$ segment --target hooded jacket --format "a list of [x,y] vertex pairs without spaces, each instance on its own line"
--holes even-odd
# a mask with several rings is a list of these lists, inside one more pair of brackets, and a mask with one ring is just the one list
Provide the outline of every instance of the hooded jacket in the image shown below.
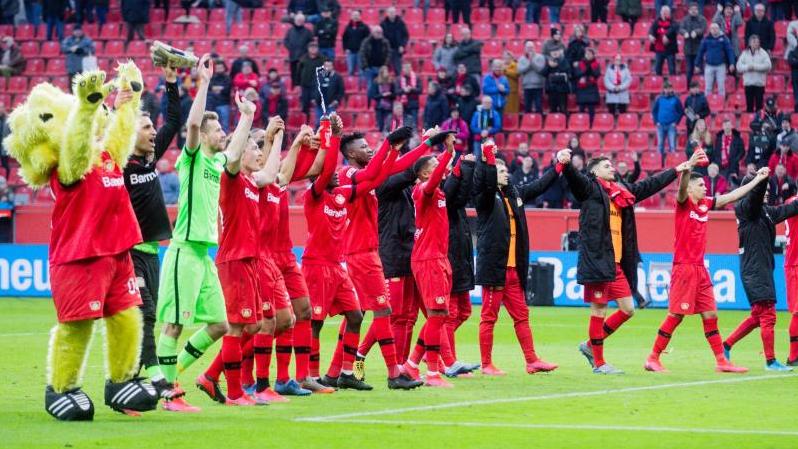
[[411,168],[390,177],[376,189],[378,206],[379,253],[383,267],[385,279],[400,277],[411,276],[412,272],[410,263],[411,253],[414,245],[415,223],[415,210],[412,195],[412,189],[416,181],[416,176]]
[[444,182],[443,189],[446,199],[447,212],[449,224],[449,242],[448,255],[452,270],[452,287],[451,294],[471,291],[475,285],[474,268],[473,245],[472,235],[465,208],[471,195],[475,163],[471,161],[465,161],[461,159],[459,163],[460,167],[460,175],[451,174]]

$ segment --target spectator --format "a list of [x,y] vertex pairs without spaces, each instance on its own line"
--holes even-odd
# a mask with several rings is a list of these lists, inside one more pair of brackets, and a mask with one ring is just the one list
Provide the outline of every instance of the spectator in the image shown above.
[[740,46],[739,41],[738,28],[743,25],[743,20],[740,11],[740,6],[728,3],[724,6],[719,3],[718,9],[713,18],[713,23],[717,24],[720,30],[729,40],[732,48],[734,52],[735,58],[740,55]]
[[576,68],[580,62],[584,59],[585,51],[592,43],[585,33],[585,29],[584,26],[578,24],[574,26],[573,36],[571,36],[565,53],[565,57],[572,66],[574,68]]
[[447,71],[443,68],[439,68],[436,73],[436,75],[433,80],[438,84],[440,89],[446,97],[450,106],[455,104],[456,100],[455,86],[454,82],[454,78],[448,75]]
[[777,164],[774,172],[771,176],[770,183],[770,205],[776,205],[783,204],[788,199],[795,194],[796,188],[795,178],[788,176],[786,167],[781,164]]
[[489,22],[493,22],[494,13],[495,7],[495,0],[479,0],[478,4],[479,8],[484,8],[487,6],[489,14]]
[[403,20],[397,14],[395,6],[389,6],[386,10],[384,19],[380,24],[384,33],[385,37],[390,43],[391,51],[390,57],[393,70],[397,73],[401,70],[402,64],[402,58],[405,52],[409,38],[409,34],[406,26]]
[[549,59],[553,52],[560,50],[564,53],[566,48],[562,40],[562,30],[558,27],[552,27],[550,30],[550,38],[545,41],[541,50],[544,56]]
[[571,150],[572,155],[577,155],[581,156],[583,160],[586,159],[586,154],[584,150],[580,145],[579,138],[575,135],[570,137],[568,142],[567,149]]
[[789,142],[790,148],[793,149],[797,149],[793,145],[794,142],[798,142],[798,136],[792,128],[791,125],[791,117],[788,115],[781,115],[781,123],[780,132],[776,135],[775,142],[776,146],[782,145],[780,144],[785,141]]
[[368,96],[370,99],[375,101],[375,114],[377,126],[379,130],[384,132],[388,129],[388,120],[392,111],[394,101],[397,95],[397,89],[389,69],[387,65],[383,65],[379,70],[371,85]]
[[0,3],[0,25],[15,25],[15,17],[20,11],[20,2],[17,0],[2,0]]
[[729,118],[724,118],[722,125],[722,130],[716,134],[713,150],[709,160],[719,165],[721,175],[727,178],[727,180],[735,184],[739,184],[739,166],[745,152],[744,144],[740,132],[733,128],[733,124]]
[[320,52],[326,59],[335,60],[335,48],[338,29],[338,23],[336,19],[332,17],[332,11],[327,7],[321,9],[321,17],[319,21],[314,24],[314,34],[318,43]]
[[[523,158],[519,168],[514,171],[511,176],[511,184],[518,187],[532,182],[539,178],[539,173],[537,163],[530,155]],[[530,198],[530,201],[525,202],[525,207],[531,208],[536,207],[537,198]]]
[[736,68],[737,72],[742,74],[746,100],[746,109],[748,113],[757,112],[757,113],[763,109],[764,92],[768,72],[772,69],[770,57],[766,51],[760,47],[760,39],[758,35],[754,34],[749,39],[749,47],[745,51],[741,53],[737,61]]
[[6,138],[10,133],[10,128],[8,122],[8,118],[6,106],[4,102],[0,100],[0,165],[5,171],[5,177],[8,178],[10,174],[10,157],[8,151],[5,147],[5,143],[4,142]]
[[[562,209],[564,199],[568,190],[567,182],[564,176],[560,176],[543,194],[540,198],[540,202],[539,207],[553,209]],[[543,167],[541,175],[544,176],[550,170],[556,170],[556,156],[552,154],[551,161],[548,167]]]
[[472,118],[470,124],[473,140],[474,153],[477,157],[481,157],[481,147],[482,143],[485,139],[492,138],[498,133],[502,131],[502,124],[501,113],[494,108],[492,98],[487,95],[483,95],[481,105],[477,109]]
[[134,38],[134,34],[138,35],[139,39],[143,40],[147,39],[144,33],[144,27],[149,21],[149,16],[150,4],[149,0],[122,0],[121,5],[121,10],[122,16],[127,28],[127,33],[126,42],[131,42]]
[[72,35],[63,40],[61,44],[61,52],[66,55],[66,67],[69,77],[70,86],[75,75],[83,71],[83,59],[88,56],[94,54],[95,50],[94,42],[88,37],[84,33],[81,27],[76,26],[73,31]]
[[[764,112],[761,117],[763,131],[771,138],[771,147],[775,149],[777,136],[782,130],[782,125],[784,117],[789,115],[778,111],[775,96],[770,96],[765,102]],[[787,121],[789,122],[789,116]]]
[[623,161],[618,161],[616,165],[616,169],[618,178],[623,182],[629,184],[635,183],[639,177],[641,173],[641,166],[639,161],[639,157],[637,152],[631,152],[631,157],[634,167],[632,171],[630,171],[627,162]]
[[[457,67],[457,72],[454,80],[455,94],[460,95],[464,86],[470,86],[470,95],[478,95],[480,92],[479,82],[473,77],[469,75],[465,64],[460,63]],[[465,119],[465,114],[463,116]]]
[[302,15],[308,22],[313,23],[317,22],[320,19],[318,1],[316,0],[290,0],[288,7],[288,15],[282,20],[289,23],[296,23],[295,20],[298,15]]
[[787,43],[784,55],[786,60],[793,49],[798,48],[798,18],[797,18],[789,23],[786,32],[786,37]]
[[650,43],[650,50],[655,52],[655,73],[660,77],[663,73],[663,63],[667,60],[669,75],[675,75],[675,57],[678,50],[677,40],[678,30],[678,24],[672,19],[670,7],[666,5],[661,8],[659,16],[651,25],[648,36]]
[[482,90],[483,95],[491,96],[493,108],[502,113],[504,109],[510,89],[509,81],[504,74],[504,66],[502,61],[498,59],[491,60],[491,71],[483,77]]
[[387,122],[387,126],[384,132],[389,132],[399,128],[403,126],[410,126],[408,118],[409,116],[404,113],[404,108],[402,103],[397,101],[393,103],[391,113]]
[[590,0],[591,20],[592,23],[600,22],[607,23],[609,0]]
[[595,107],[600,101],[598,82],[601,76],[600,67],[598,62],[595,58],[595,49],[591,48],[587,48],[584,55],[584,59],[578,63],[574,71],[574,78],[576,81],[576,99],[580,112],[588,112],[590,126],[592,126],[595,113]]
[[350,14],[350,20],[345,29],[342,38],[342,44],[345,51],[348,75],[352,76],[360,74],[360,66],[358,53],[364,40],[369,36],[370,32],[369,28],[362,22],[360,10],[353,10]]
[[787,61],[790,67],[791,73],[791,79],[793,92],[794,112],[798,112],[798,47],[794,47],[789,53],[787,57]]
[[262,88],[261,97],[264,98],[266,97],[273,84],[278,84],[282,92],[284,95],[287,91],[285,84],[276,68],[271,67],[268,71],[265,83],[262,83]]
[[24,70],[26,66],[26,61],[21,52],[19,47],[11,36],[6,36],[2,38],[2,43],[0,46],[0,76],[4,76],[7,77],[20,75]]
[[527,142],[523,141],[519,143],[518,147],[515,151],[513,156],[509,162],[509,166],[508,171],[512,174],[521,168],[524,159],[529,156],[529,146]]
[[461,33],[462,39],[458,44],[457,49],[454,53],[453,58],[454,63],[458,64],[464,64],[469,75],[473,76],[478,80],[481,76],[481,53],[483,44],[481,41],[473,40],[471,36],[471,30],[467,27],[461,27]]
[[53,31],[55,31],[56,37],[59,42],[63,41],[64,37],[64,17],[68,2],[67,0],[45,0],[43,4],[43,17],[46,24],[46,39],[49,41],[53,39]]
[[338,0],[317,0],[317,3],[319,11],[324,11],[322,10],[327,9],[331,11],[332,17],[334,20],[338,21],[340,14],[342,8]]
[[756,35],[759,37],[761,48],[770,53],[774,50],[776,36],[774,23],[765,16],[765,6],[762,2],[754,6],[754,15],[745,23],[745,41],[750,43],[750,37]]
[[41,24],[42,14],[42,4],[41,0],[25,0],[24,2],[26,22],[37,27]]
[[616,7],[616,14],[622,18],[625,22],[629,23],[631,27],[634,27],[637,21],[642,15],[642,0],[617,0]]
[[276,116],[284,118],[288,117],[288,102],[285,96],[285,93],[279,82],[273,82],[263,87],[268,87],[268,92],[264,96],[262,90],[261,97],[261,102],[263,105],[263,112],[264,122],[267,123],[269,118]]
[[[698,53],[696,57],[695,65],[697,74],[703,64],[704,66],[705,90],[705,95],[709,96],[711,94],[713,85],[717,83],[718,94],[725,97],[725,82],[727,70],[734,71],[735,55],[730,42],[728,38],[722,34],[719,25],[713,22],[710,26],[710,34],[703,39],[699,47]],[[706,64],[703,63],[706,57]]]
[[540,23],[541,0],[525,0],[526,5],[525,23]]
[[534,42],[528,39],[525,43],[525,53],[518,59],[518,70],[521,77],[521,83],[524,93],[524,112],[528,113],[533,111],[537,113],[542,113],[542,95],[545,78],[541,75],[546,63],[546,57],[536,52]]
[[[95,11],[97,18],[98,28],[98,32],[101,33],[104,25],[107,21],[107,17],[110,6],[110,0],[95,0]],[[38,10],[40,11],[41,6]],[[165,16],[168,17],[168,14]]]
[[434,51],[432,61],[434,67],[437,71],[444,69],[449,76],[454,76],[456,69],[456,65],[454,62],[454,55],[458,47],[457,42],[455,41],[452,33],[446,33],[442,45],[438,46]]
[[178,177],[170,163],[167,159],[160,159],[157,163],[156,167],[158,172],[158,176],[164,198],[165,204],[170,205],[178,204],[180,182]]
[[449,130],[455,132],[455,150],[458,152],[463,152],[468,150],[468,146],[470,139],[470,131],[468,123],[461,117],[460,110],[456,107],[450,109],[449,113],[449,117],[441,126],[441,130]]
[[311,101],[316,98],[318,92],[317,87],[316,69],[324,64],[325,59],[319,52],[318,46],[315,42],[311,42],[308,46],[307,53],[302,57],[298,63],[298,70],[300,78],[301,94],[300,101],[303,113],[309,114]]
[[452,18],[454,24],[458,24],[461,14],[463,19],[464,24],[470,27],[471,25],[471,21],[470,17],[471,13],[471,0],[451,0]]
[[729,191],[728,183],[725,177],[719,175],[719,166],[715,163],[711,163],[707,168],[707,175],[703,178],[706,186],[706,191],[707,197],[715,197],[724,194]]
[[504,50],[504,74],[508,81],[509,85],[509,92],[507,96],[504,112],[511,114],[516,114],[520,111],[519,86],[519,77],[518,64],[513,54],[508,50]]
[[696,65],[696,57],[701,43],[707,30],[707,20],[699,10],[698,4],[694,1],[690,3],[688,10],[688,15],[684,18],[680,24],[679,33],[683,35],[684,39],[684,45],[683,50],[685,58],[687,83],[691,84]]
[[245,0],[224,0],[225,16],[226,33],[229,35],[231,31],[233,22],[239,25],[242,21],[243,15],[242,2]]
[[[685,151],[688,158],[692,157],[693,153],[699,149],[703,149],[710,161],[714,150],[713,135],[709,129],[705,119],[697,119],[693,129],[688,136],[688,138]],[[706,174],[706,167],[701,167],[699,166],[694,168],[695,171],[702,174]]]
[[470,125],[472,119],[478,106],[478,102],[477,97],[478,95],[469,84],[464,84],[458,93],[456,104],[457,109],[458,109],[463,120]]
[[663,92],[655,101],[652,110],[653,120],[657,128],[658,146],[658,151],[664,156],[665,152],[664,148],[666,137],[668,142],[669,152],[676,152],[676,127],[681,120],[683,113],[683,107],[679,98],[675,96],[670,82],[666,80],[663,86]]
[[622,56],[618,53],[614,59],[612,64],[609,65],[604,76],[604,86],[606,91],[606,95],[605,99],[609,112],[615,115],[622,113],[626,113],[630,100],[630,94],[629,90],[632,82],[632,77],[627,65],[622,62]]
[[687,122],[687,130],[689,135],[691,133],[695,124],[698,119],[705,119],[711,112],[706,96],[700,91],[700,87],[698,81],[694,81],[690,83],[688,96],[684,99],[684,110]]
[[426,104],[424,109],[423,128],[427,129],[440,125],[449,118],[449,105],[446,97],[437,82],[431,81],[428,86],[428,92]]
[[368,86],[368,90],[371,90],[372,81],[384,65],[388,65],[390,56],[390,43],[383,35],[383,29],[379,26],[375,26],[371,28],[371,34],[363,41],[359,51],[359,58],[362,74],[366,79]]
[[233,86],[236,90],[243,91],[248,88],[259,89],[259,77],[253,70],[252,66],[248,63],[244,63],[241,68],[241,72],[234,77],[232,81]]
[[570,90],[570,79],[571,69],[567,61],[562,55],[562,50],[556,50],[548,57],[546,65],[541,73],[546,79],[545,86],[545,90],[548,97],[549,106],[552,113],[567,113],[567,97]]
[[345,94],[345,90],[343,78],[335,71],[332,59],[326,59],[323,64],[323,70],[319,78],[319,87],[315,94],[317,126],[319,120],[323,113],[322,106],[322,99],[318,91],[320,89],[328,113],[336,111],[343,100]]
[[762,126],[762,122],[758,120],[753,120],[750,125],[751,129],[751,133],[749,137],[749,146],[746,155],[746,164],[754,164],[757,169],[767,166],[773,150],[770,139],[764,131]]
[[[567,202],[564,206],[571,209],[581,209],[581,203],[576,198],[571,188],[566,181],[564,191]],[[578,172],[583,174],[583,176],[587,174],[584,161],[584,157],[580,155],[572,155],[571,160],[572,167]]]
[[313,34],[309,29],[305,27],[305,15],[298,13],[293,16],[293,26],[288,30],[284,39],[284,45],[288,51],[291,76],[292,86],[295,87],[300,85],[300,69],[299,71],[300,60],[306,55],[310,43],[313,39]]
[[402,71],[397,81],[398,85],[399,98],[403,106],[404,113],[408,118],[407,122],[414,128],[418,126],[418,115],[420,104],[420,95],[422,91],[421,82],[416,73],[413,70],[412,65],[409,61],[402,64]]
[[798,157],[792,148],[792,140],[795,140],[795,136],[790,137],[792,138],[786,139],[779,143],[777,151],[772,154],[768,163],[768,167],[774,171],[777,165],[783,165],[786,169],[788,175],[793,179],[798,179]]
[[254,59],[249,56],[249,46],[246,44],[242,44],[238,47],[239,55],[233,62],[230,68],[230,76],[233,80],[237,74],[241,72],[242,66],[245,62],[250,64],[254,73],[260,75],[259,69],[258,65]]
[[549,16],[549,20],[551,24],[560,24],[560,13],[561,9],[565,2],[565,0],[541,0],[541,5],[547,7]]

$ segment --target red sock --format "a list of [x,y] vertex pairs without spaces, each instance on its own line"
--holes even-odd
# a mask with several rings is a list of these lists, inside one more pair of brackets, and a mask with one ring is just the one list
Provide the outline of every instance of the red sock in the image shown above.
[[622,310],[618,310],[607,318],[604,322],[603,327],[603,339],[605,340],[613,333],[623,324],[631,318],[631,315],[629,315]]
[[353,371],[353,366],[356,356],[359,340],[359,332],[351,332],[346,330],[343,335],[342,348],[343,349],[341,370],[349,372]]
[[[309,376],[309,362],[312,351],[312,332],[310,319],[309,320],[297,321],[293,329],[293,348],[295,356],[296,370],[296,380],[301,381]],[[318,340],[316,346],[316,374],[318,377]]]
[[426,345],[426,361],[428,368],[428,372],[433,373],[440,372],[440,368],[438,365],[443,322],[446,317],[438,316],[429,316],[425,326],[424,341]]
[[426,349],[426,344],[425,339],[426,333],[427,323],[425,323],[420,330],[418,339],[414,348],[408,359],[410,361],[417,366],[420,362],[425,353]]
[[683,318],[668,314],[658,330],[658,334],[655,340],[651,355],[658,357],[666,348],[676,328],[680,325]]
[[241,386],[240,376],[241,364],[241,337],[228,335],[224,335],[222,342],[221,353],[224,364],[224,371],[227,383],[227,396],[231,399],[236,399],[242,396],[243,392]]
[[793,314],[790,323],[789,327],[790,349],[788,360],[791,361],[795,361],[798,357],[798,314]]
[[762,342],[766,361],[769,363],[775,359],[774,340],[774,330],[776,322],[775,302],[771,301],[753,303],[752,312],[759,322]]
[[254,335],[245,333],[242,336],[242,355],[241,378],[242,385],[252,385],[256,382],[253,376],[254,360]]
[[289,368],[291,356],[293,337],[293,329],[290,328],[276,335],[276,348],[277,376],[276,378],[277,382],[284,383],[290,379]]
[[449,327],[447,317],[442,317],[442,325],[440,341],[440,358],[443,365],[439,368],[442,370],[453,365],[456,361],[449,337]]
[[723,353],[723,343],[717,326],[718,318],[716,317],[712,318],[703,319],[703,325],[705,336],[717,361],[725,360],[725,357]]
[[727,336],[726,340],[724,342],[724,346],[730,348],[734,346],[737,342],[746,336],[752,331],[758,327],[759,325],[758,319],[752,315],[747,316],[731,334]]
[[[390,323],[390,316],[375,317],[371,325],[367,334],[373,332],[379,344],[381,352],[387,368],[389,378],[393,378],[399,376],[399,370],[396,359],[396,351],[395,342]],[[366,355],[362,351],[361,355]]]
[[373,345],[377,342],[377,338],[375,330],[375,324],[377,319],[375,316],[375,320],[371,324],[361,342],[358,348],[357,352],[364,357],[368,354]]
[[604,328],[605,322],[603,317],[595,316],[591,315],[589,323],[589,332],[590,346],[592,350],[594,358],[594,363],[595,367],[600,367],[605,363],[603,355],[603,350]]
[[259,333],[254,336],[253,348],[255,361],[256,382],[262,389],[264,384],[268,386],[268,382],[270,375],[270,366],[272,351],[273,339],[273,335],[263,333]]
[[[390,320],[395,342],[397,364],[403,364],[406,358],[405,354],[406,336],[406,320],[403,314],[404,288],[405,282],[403,278],[398,281],[392,281],[388,282],[388,293],[393,309]],[[367,333],[361,344],[360,353],[365,356],[366,354],[363,350],[369,350],[374,343]]]
[[346,327],[346,320],[343,319],[339,328],[338,341],[329,367],[327,372],[327,376],[335,378],[339,377],[343,364],[343,354],[344,356],[343,347],[344,331]]
[[222,357],[222,353],[221,349],[209,366],[206,370],[204,374],[209,378],[214,381],[218,381],[221,374],[224,368],[224,363]]
[[311,352],[309,358],[309,376],[316,378],[320,377],[320,342],[318,338],[312,336],[311,345]]

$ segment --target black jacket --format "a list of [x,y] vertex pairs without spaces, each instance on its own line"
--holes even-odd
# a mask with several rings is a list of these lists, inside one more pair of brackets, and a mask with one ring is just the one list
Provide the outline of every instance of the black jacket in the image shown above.
[[744,142],[740,134],[737,130],[732,130],[732,139],[729,151],[729,162],[726,168],[721,165],[722,157],[722,141],[723,131],[718,132],[715,137],[713,150],[710,156],[712,162],[716,163],[720,168],[720,172],[723,176],[728,178],[732,176],[736,177],[739,176],[739,163],[745,155],[745,151]]
[[[669,41],[665,46],[663,53],[667,55],[674,55],[678,53],[678,45],[677,41],[679,25],[672,17],[665,35]],[[659,25],[659,16],[651,24],[647,35],[657,37],[657,29]],[[649,47],[651,51],[655,51],[655,43],[652,42]]]
[[363,41],[370,35],[370,29],[362,22],[354,22],[350,21],[346,27],[342,37],[342,45],[344,49],[354,53],[358,53]]
[[[689,108],[691,109],[697,118],[705,118],[709,115],[711,111],[706,97],[703,92],[699,92],[698,94],[694,95],[689,94],[685,99],[683,105],[685,111]],[[692,122],[688,118],[688,123]]]
[[[230,76],[225,73],[214,73],[210,80],[207,98],[206,109],[213,112],[218,106],[230,105],[231,91],[231,86],[232,84]],[[213,89],[218,86],[222,89],[217,94]]]
[[471,195],[475,163],[468,161],[460,161],[460,177],[452,175],[447,178],[443,186],[443,190],[446,197],[446,202],[449,225],[449,243],[448,256],[452,270],[452,293],[466,292],[472,290],[475,284],[474,269],[473,244],[471,230],[468,222],[465,208]]
[[762,48],[769,52],[773,50],[776,40],[776,36],[774,24],[771,20],[765,17],[760,21],[754,16],[745,23],[745,43],[747,44],[751,35],[758,35],[760,40],[760,44]]
[[[370,36],[363,41],[359,50],[359,61],[362,69],[371,67],[378,68],[388,63],[390,55],[390,43],[386,38],[376,39]],[[379,53],[375,53],[372,47],[376,45],[380,45],[377,48],[381,50]],[[379,54],[378,58],[375,54]]]
[[756,165],[757,169],[767,166],[773,150],[771,139],[765,133],[752,133],[749,138],[749,147],[745,159],[746,165],[752,163]]
[[468,74],[481,74],[482,70],[481,61],[481,54],[483,42],[472,39],[468,41],[461,41],[454,53],[453,57],[453,61],[456,65],[461,63],[465,65]]
[[338,30],[338,23],[336,19],[332,18],[326,19],[321,17],[321,20],[314,25],[314,35],[316,36],[318,44],[320,48],[333,48],[335,47]]
[[150,1],[146,0],[122,0],[121,9],[121,13],[124,21],[128,23],[137,24],[144,24],[149,23],[149,11],[151,7]]
[[[343,99],[345,91],[344,90],[344,82],[342,77],[337,73],[333,72],[325,76],[321,76],[319,80],[319,88],[324,96],[325,103],[328,107],[334,101],[340,104]],[[314,96],[319,105],[321,105],[318,90],[317,89]]]
[[376,190],[378,205],[379,253],[383,266],[384,275],[386,279],[398,277],[411,276],[412,272],[410,262],[411,254],[414,243],[415,225],[415,211],[412,196],[412,189],[416,181],[416,176],[411,168],[401,173],[391,176],[380,186]]
[[548,61],[540,74],[545,78],[545,89],[546,93],[566,93],[570,92],[570,84],[571,68],[568,61],[565,58],[561,58],[555,67],[550,66]]
[[498,188],[496,167],[480,161],[477,165],[474,180],[475,204],[477,212],[477,246],[476,281],[477,285],[497,287],[505,285],[510,239],[510,230],[509,215],[503,199],[507,198],[516,221],[516,268],[522,288],[526,293],[526,286],[529,258],[529,244],[524,202],[530,201],[547,190],[559,177],[556,170],[549,170],[538,179],[528,184],[518,187],[510,185],[502,190]]
[[749,303],[771,300],[776,301],[776,292],[773,277],[774,264],[773,247],[776,234],[776,224],[788,218],[798,214],[798,202],[794,202],[780,206],[771,206],[764,204],[764,197],[768,187],[768,182],[761,182],[747,195],[736,204],[735,213],[738,223],[739,252],[740,256],[740,273],[742,281]]
[[289,61],[294,62],[300,60],[307,52],[308,45],[314,38],[313,32],[304,26],[292,26],[287,32],[283,42],[289,54]]
[[299,61],[298,70],[299,70],[300,84],[303,88],[315,88],[317,84],[316,73],[316,68],[321,67],[324,62],[324,58],[320,53],[314,58],[312,58],[308,55],[303,56]]
[[399,47],[406,47],[408,42],[409,36],[408,30],[404,22],[398,15],[393,22],[386,17],[380,24],[383,30],[383,35],[390,43],[392,50],[397,51]]
[[434,95],[429,95],[424,110],[423,119],[424,129],[428,129],[441,124],[449,118],[449,106],[447,97],[440,90]]
[[564,54],[565,57],[571,65],[578,62],[582,61],[584,58],[586,48],[590,47],[591,42],[587,36],[583,36],[581,39],[577,39],[573,38],[570,39]]
[[[581,202],[579,221],[579,234],[580,242],[577,267],[577,282],[580,284],[611,281],[615,279],[615,258],[609,225],[609,198],[604,189],[592,174],[586,176],[579,173],[569,164],[565,166],[563,173],[575,198]],[[627,207],[621,211],[622,221],[623,253],[620,261],[624,274],[631,284],[635,278],[639,258],[634,207]],[[623,184],[635,196],[638,203],[654,195],[676,179],[678,173],[673,169],[668,169],[633,184]]]

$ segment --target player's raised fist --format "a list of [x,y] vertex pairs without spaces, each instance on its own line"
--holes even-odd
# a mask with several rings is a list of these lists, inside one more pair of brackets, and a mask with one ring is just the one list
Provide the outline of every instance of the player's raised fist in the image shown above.
[[[235,97],[235,101],[238,108],[241,114],[250,117],[250,118],[254,116],[256,109],[255,104],[250,101],[239,92],[236,92]],[[281,120],[279,116],[275,116],[277,117],[273,117]]]
[[333,135],[340,136],[343,131],[343,123],[341,117],[335,113],[331,113],[330,116],[331,130]]
[[765,178],[769,177],[770,172],[769,167],[762,167],[757,171],[757,175],[756,176],[761,179],[761,178]]
[[198,63],[197,69],[197,73],[201,81],[207,84],[210,80],[213,74],[214,69],[212,60],[210,54],[204,54],[201,58]]

